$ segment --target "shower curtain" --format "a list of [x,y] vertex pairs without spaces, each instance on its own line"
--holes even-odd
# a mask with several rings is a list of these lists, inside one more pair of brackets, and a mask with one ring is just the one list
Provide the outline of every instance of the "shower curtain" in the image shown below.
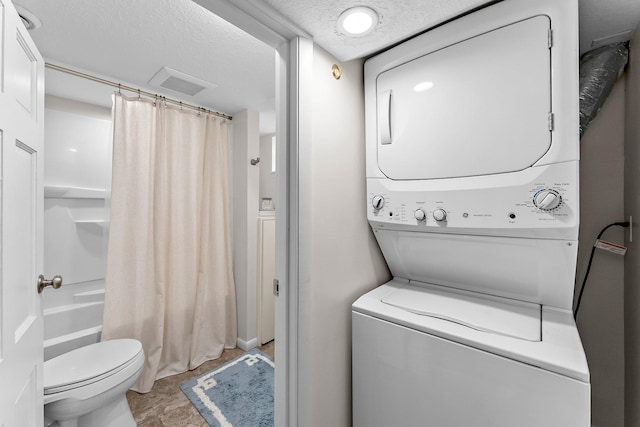
[[129,98],[117,93],[114,102],[114,137],[111,212],[102,339],[135,338],[142,342],[146,357],[143,373],[133,390],[148,393],[156,379],[193,369],[205,361],[219,357],[224,348],[235,348],[237,333],[235,295],[232,266],[229,172],[229,145],[226,120],[211,115],[188,111],[143,99]]

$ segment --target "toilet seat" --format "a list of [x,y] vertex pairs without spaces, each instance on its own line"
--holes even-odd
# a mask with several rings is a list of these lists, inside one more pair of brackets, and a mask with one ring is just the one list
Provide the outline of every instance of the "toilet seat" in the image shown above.
[[[144,359],[141,342],[131,339],[119,339],[94,344],[74,350],[70,352],[44,362],[44,394],[52,398],[54,394],[58,397],[62,393],[88,386],[101,381],[117,383],[123,374],[128,375],[132,369],[136,371],[142,367]],[[109,388],[110,384],[104,384],[100,387]],[[114,377],[112,381],[106,381],[110,377]]]

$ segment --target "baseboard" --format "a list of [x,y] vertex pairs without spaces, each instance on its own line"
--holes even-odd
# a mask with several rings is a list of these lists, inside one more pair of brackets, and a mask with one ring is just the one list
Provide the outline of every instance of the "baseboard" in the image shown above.
[[254,348],[258,346],[258,341],[257,337],[256,337],[247,341],[237,338],[237,347],[245,351],[247,351]]

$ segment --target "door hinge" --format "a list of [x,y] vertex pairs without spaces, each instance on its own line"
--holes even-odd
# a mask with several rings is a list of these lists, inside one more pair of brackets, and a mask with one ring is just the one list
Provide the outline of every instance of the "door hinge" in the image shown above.
[[548,48],[552,48],[553,46],[553,31],[554,30],[550,29],[548,31]]
[[273,292],[275,296],[279,296],[279,280],[277,279],[273,279]]
[[553,131],[554,129],[554,114],[551,112],[549,112],[548,117],[548,125],[549,131]]

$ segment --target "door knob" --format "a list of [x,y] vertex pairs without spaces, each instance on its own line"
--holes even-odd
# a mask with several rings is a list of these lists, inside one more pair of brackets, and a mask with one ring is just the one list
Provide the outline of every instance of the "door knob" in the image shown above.
[[63,280],[61,276],[59,275],[54,276],[51,280],[46,280],[44,276],[45,275],[40,274],[38,278],[37,284],[38,288],[38,293],[42,293],[43,289],[48,286],[52,286],[54,289],[58,289],[62,286]]

